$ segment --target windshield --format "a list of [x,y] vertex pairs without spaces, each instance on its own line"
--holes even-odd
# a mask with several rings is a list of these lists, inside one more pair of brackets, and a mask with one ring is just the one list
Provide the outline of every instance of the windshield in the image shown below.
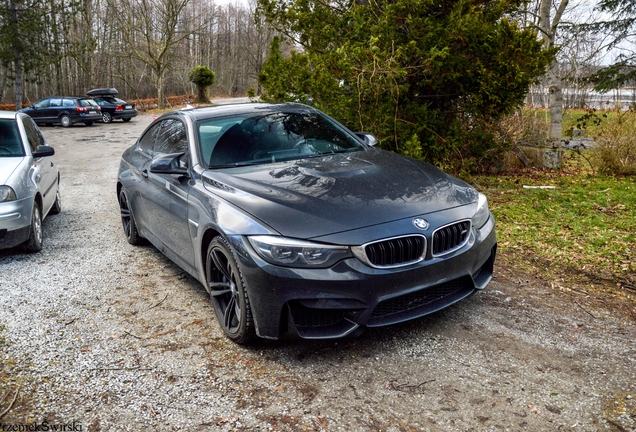
[[307,158],[336,153],[363,150],[364,146],[341,127],[326,117],[316,113],[281,113],[262,115],[246,114],[238,116],[205,120],[198,123],[199,141],[201,148],[201,154],[208,168],[223,168],[237,166],[271,163],[280,161]]
[[14,157],[25,156],[25,152],[21,141],[18,128],[15,119],[8,120],[2,119],[0,122],[0,157]]

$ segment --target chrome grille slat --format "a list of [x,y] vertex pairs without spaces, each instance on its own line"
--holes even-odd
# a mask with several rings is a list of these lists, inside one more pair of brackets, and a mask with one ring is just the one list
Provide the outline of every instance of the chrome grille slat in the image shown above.
[[470,220],[465,220],[439,228],[434,231],[432,238],[432,256],[438,256],[449,253],[462,247],[468,240],[470,232],[471,224]]
[[426,238],[422,235],[412,235],[408,236],[386,239],[374,242],[358,247],[352,248],[355,254],[364,262],[372,267],[381,268],[389,268],[398,267],[415,263],[423,260],[426,253]]

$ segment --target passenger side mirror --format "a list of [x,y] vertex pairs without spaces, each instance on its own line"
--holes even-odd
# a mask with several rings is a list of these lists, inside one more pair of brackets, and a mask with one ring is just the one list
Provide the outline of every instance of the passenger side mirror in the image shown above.
[[378,142],[377,138],[372,134],[364,132],[357,132],[356,135],[364,141],[367,145],[371,146],[375,146]]
[[53,156],[55,152],[53,148],[49,146],[45,145],[41,145],[37,147],[36,151],[31,154],[35,158]]
[[187,176],[189,176],[188,169],[180,165],[180,158],[184,155],[183,151],[182,153],[176,153],[163,155],[155,159],[151,162],[149,170],[151,173]]

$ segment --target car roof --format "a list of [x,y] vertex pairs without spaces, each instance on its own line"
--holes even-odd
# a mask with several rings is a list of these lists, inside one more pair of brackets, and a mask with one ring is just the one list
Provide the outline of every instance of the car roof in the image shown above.
[[238,104],[234,104],[206,107],[196,107],[184,108],[166,113],[162,117],[176,114],[189,117],[195,121],[217,117],[246,114],[269,114],[279,112],[316,113],[320,112],[312,107],[298,103],[242,103]]
[[18,112],[14,111],[6,111],[0,110],[0,119],[16,119],[17,117]]

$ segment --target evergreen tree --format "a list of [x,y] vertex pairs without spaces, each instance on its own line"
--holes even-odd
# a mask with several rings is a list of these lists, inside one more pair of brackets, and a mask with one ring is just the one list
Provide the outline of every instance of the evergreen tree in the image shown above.
[[196,66],[189,71],[188,76],[189,81],[193,83],[197,86],[197,96],[195,100],[196,103],[209,103],[210,101],[207,95],[207,88],[213,85],[215,80],[215,74],[209,67],[205,66]]
[[260,12],[286,37],[302,49],[285,58],[280,52],[280,41],[276,40],[259,78],[265,90],[264,100],[312,100],[313,104],[331,114],[355,130],[367,130],[376,134],[384,147],[438,162],[449,161],[457,155],[482,157],[495,145],[490,127],[493,122],[521,105],[531,82],[544,71],[554,52],[543,51],[535,31],[521,29],[509,18],[524,0],[339,0],[328,2],[317,0],[259,0]]

